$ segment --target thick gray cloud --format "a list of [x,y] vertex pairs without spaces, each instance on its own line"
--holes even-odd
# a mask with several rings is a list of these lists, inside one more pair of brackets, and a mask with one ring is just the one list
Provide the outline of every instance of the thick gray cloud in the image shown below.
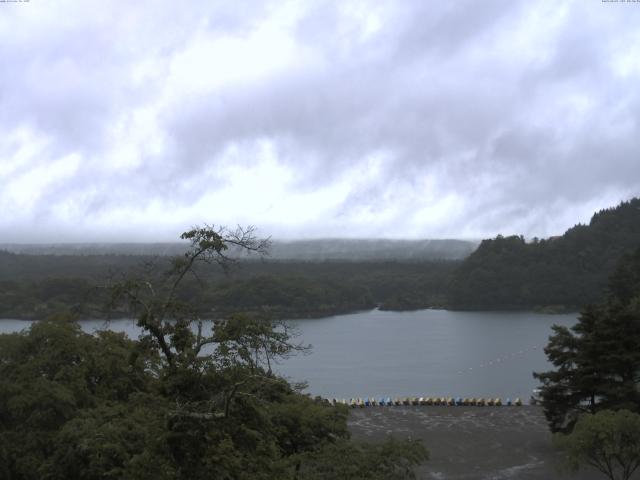
[[588,221],[592,212],[640,193],[640,98],[637,87],[640,76],[640,3],[488,1],[484,2],[351,2],[190,2],[188,7],[166,1],[141,1],[117,7],[101,1],[0,3],[0,126],[4,134],[0,140],[0,241],[174,239],[180,231],[195,223],[252,223],[273,236],[487,237],[503,232],[543,236],[557,234],[578,221]]

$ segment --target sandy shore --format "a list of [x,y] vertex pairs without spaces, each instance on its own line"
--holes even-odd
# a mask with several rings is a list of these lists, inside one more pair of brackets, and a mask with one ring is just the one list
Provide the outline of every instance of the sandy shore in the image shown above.
[[595,470],[583,470],[574,475],[561,474],[559,470],[559,460],[551,444],[551,437],[541,408],[532,406],[512,407],[451,407],[429,406],[405,406],[401,407],[376,407],[351,410],[349,427],[354,439],[369,441],[380,440],[390,433],[399,438],[421,438],[430,452],[430,460],[420,468],[418,478],[442,480],[501,480],[505,479],[542,480],[564,479],[603,480],[603,476]]

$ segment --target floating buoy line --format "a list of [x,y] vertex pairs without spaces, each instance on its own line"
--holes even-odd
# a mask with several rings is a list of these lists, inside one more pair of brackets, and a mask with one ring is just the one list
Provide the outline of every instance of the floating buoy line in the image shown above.
[[353,398],[345,399],[314,397],[318,401],[332,405],[345,405],[354,408],[360,408],[380,406],[433,406],[522,406],[524,402],[519,398],[515,398],[513,401],[508,397],[504,401],[500,398],[476,398],[470,397],[466,398],[458,397],[385,397]]
[[479,369],[490,368],[498,366],[509,360],[524,356],[524,355],[534,351],[538,350],[538,346],[531,346],[531,347],[521,350],[508,353],[496,358],[479,364],[474,367],[469,367],[465,369],[458,370],[457,374],[460,375],[467,373],[473,372],[474,368]]

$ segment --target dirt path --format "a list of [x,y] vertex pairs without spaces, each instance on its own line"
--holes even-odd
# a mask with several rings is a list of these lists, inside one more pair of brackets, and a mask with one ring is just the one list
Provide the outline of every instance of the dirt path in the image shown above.
[[376,407],[351,410],[349,427],[355,439],[370,441],[380,440],[390,433],[399,438],[421,438],[430,452],[430,460],[419,469],[419,478],[442,480],[504,480],[508,479],[539,480],[567,479],[602,480],[603,476],[594,470],[582,471],[572,476],[559,473],[558,458],[553,449],[549,432],[541,408],[529,406],[515,407],[465,407],[406,406],[402,407]]

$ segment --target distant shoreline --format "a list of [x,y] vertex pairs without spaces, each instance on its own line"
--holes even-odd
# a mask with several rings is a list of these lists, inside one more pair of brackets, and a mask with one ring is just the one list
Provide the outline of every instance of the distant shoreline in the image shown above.
[[[317,312],[317,314],[306,312],[299,315],[286,316],[272,315],[277,319],[290,321],[301,320],[309,320],[334,317],[346,315],[379,311],[386,312],[416,312],[433,310],[449,312],[492,313],[502,314],[509,313],[535,313],[541,315],[562,315],[579,314],[581,310],[577,308],[569,309],[560,309],[530,308],[478,309],[430,307],[421,308],[389,309],[377,307],[366,309],[337,309],[331,313],[325,312]],[[127,314],[122,314],[109,317],[91,317],[78,320],[80,322],[86,321],[90,322],[116,320],[135,320],[135,318]],[[7,321],[37,322],[46,320],[46,318],[10,316],[4,317],[0,316],[0,322]],[[215,318],[224,318],[234,313],[241,313],[258,314],[262,312],[257,311],[245,310],[235,312],[228,310],[213,318],[203,318],[204,321],[211,321]]]

